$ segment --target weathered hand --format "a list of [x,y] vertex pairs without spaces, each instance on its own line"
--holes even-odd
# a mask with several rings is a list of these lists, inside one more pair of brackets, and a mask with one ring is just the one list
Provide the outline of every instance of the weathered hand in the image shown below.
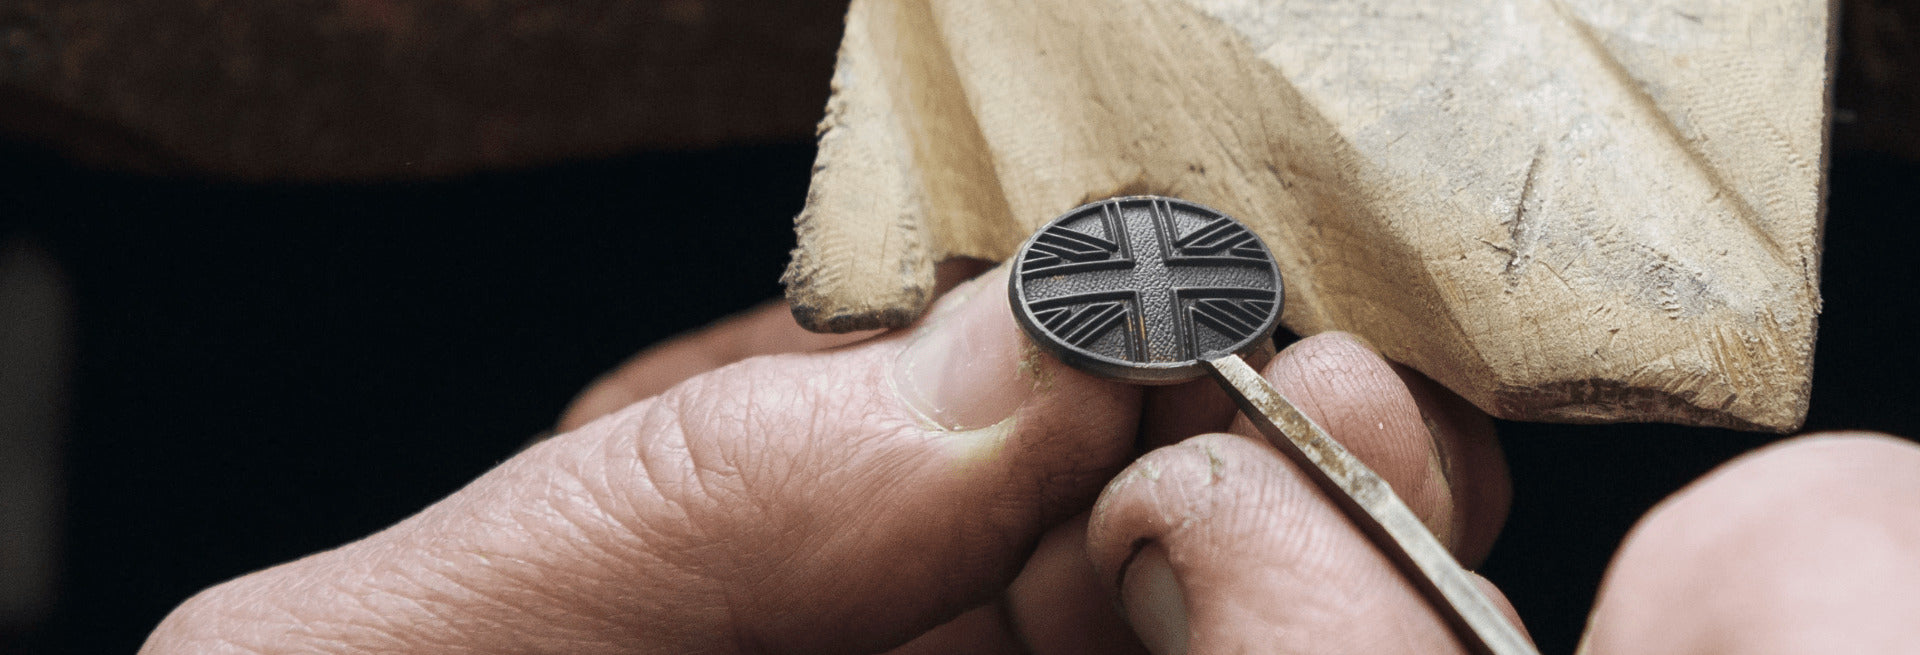
[[[1242,422],[1210,381],[1147,390],[1090,378],[1035,353],[1007,311],[999,272],[946,297],[921,327],[897,334],[827,337],[803,332],[774,304],[646,351],[583,393],[561,422],[567,432],[524,452],[423,513],[359,542],[237,579],[193,597],[156,629],[143,652],[819,652],[1140,653],[1138,633],[1155,653],[1267,650],[1290,644],[1318,653],[1458,652],[1444,628],[1395,571],[1300,473]],[[1683,621],[1713,604],[1681,600],[1737,577],[1761,590],[1786,588],[1751,573],[1818,548],[1920,541],[1912,504],[1920,458],[1910,446],[1858,439],[1809,442],[1731,466],[1656,512],[1623,552],[1595,618],[1594,652],[1648,652],[1684,629],[1764,635],[1792,622],[1742,623],[1765,613],[1743,606]],[[1489,421],[1476,410],[1420,376],[1387,364],[1356,339],[1332,333],[1298,342],[1265,365],[1266,377],[1384,477],[1464,563],[1484,558],[1503,519],[1509,490]],[[1831,507],[1798,496],[1877,498],[1850,526],[1881,525],[1905,542],[1854,538],[1813,542],[1804,530],[1772,536],[1786,551],[1746,548],[1758,561],[1716,557],[1730,535],[1836,520]],[[1726,512],[1784,460],[1846,461],[1871,460],[1847,474],[1787,476],[1773,503],[1809,508],[1778,524],[1760,509]],[[1858,558],[1902,575],[1841,579],[1894,593],[1920,579],[1904,560]],[[1889,596],[1878,607],[1912,612]],[[1704,538],[1700,526],[1733,526]],[[1140,449],[1163,446],[1127,466]]]
[[[1206,434],[1151,452],[1111,483],[1090,516],[1053,529],[999,603],[979,610],[910,644],[905,652],[982,652],[981,644],[1000,644],[997,652],[1037,654],[1138,652],[1134,631],[1159,653],[1270,650],[1281,644],[1310,645],[1310,653],[1459,652],[1449,633],[1400,575],[1309,481],[1235,414],[1214,382],[1204,381],[1149,391],[1142,430],[1151,447],[1188,435],[1233,429],[1237,434]],[[1469,564],[1485,556],[1504,516],[1508,496],[1504,467],[1487,417],[1419,375],[1391,366],[1351,336],[1328,333],[1293,344],[1264,367],[1267,378],[1390,482],[1452,550]],[[1134,628],[1108,610],[1119,598]]]
[[[1298,468],[1272,447],[1245,419],[1238,419],[1230,434],[1205,434],[1145,455],[1110,484],[1094,509],[1087,540],[1092,558],[1105,579],[1116,580],[1131,621],[1155,653],[1265,651],[1277,644],[1299,644],[1313,653],[1461,653],[1453,635],[1404,577]],[[1366,347],[1344,335],[1328,334],[1304,340],[1283,351],[1265,371],[1273,384],[1386,480],[1457,558],[1470,565],[1485,557],[1504,518],[1509,493],[1504,467],[1488,418],[1421,377],[1395,370]],[[1504,598],[1482,579],[1483,591],[1504,607]]]
[[[950,295],[917,330],[818,352],[756,356],[702,374],[589,423],[586,416],[649,391],[632,382],[681,377],[740,356],[818,343],[776,338],[800,334],[765,310],[650,352],[629,365],[658,375],[617,374],[582,398],[566,421],[583,426],[535,446],[418,515],[366,539],[216,586],[183,603],[150,637],[147,652],[232,651],[710,652],[743,650],[868,651],[890,648],[925,634],[915,647],[1035,643],[1135,645],[1093,573],[1071,517],[1090,508],[1095,495],[1136,452],[1142,389],[1093,379],[1036,354],[1013,324],[997,272]],[[1228,416],[1223,401],[1198,399],[1147,429],[1173,435]],[[986,622],[950,619],[984,603],[1019,620]],[[1033,564],[1025,564],[1042,534],[1064,522]],[[1425,432],[1417,418],[1395,421],[1395,430]],[[1195,392],[1191,388],[1161,390],[1165,399]],[[1025,584],[1007,585],[1025,567]],[[1432,461],[1422,444],[1418,467]]]
[[[1477,561],[1485,555],[1504,515],[1507,493],[1504,470],[1487,418],[1469,405],[1415,373],[1391,366],[1346,335],[1324,335],[1295,345],[1266,367],[1269,377],[1331,429],[1402,489],[1461,556]],[[1124,620],[1114,610],[1114,578],[1097,574],[1088,558],[1084,515],[1050,530],[1021,573],[1001,597],[919,638],[895,652],[1119,653],[1143,650]],[[1287,480],[1237,476],[1217,500],[1238,507],[1264,495],[1275,484],[1304,500],[1273,516],[1305,508],[1315,511],[1267,526],[1289,532],[1302,528],[1345,535],[1354,551],[1337,553],[1350,562],[1331,563],[1293,552],[1256,552],[1273,566],[1308,569],[1339,566],[1324,582],[1349,586],[1353,576],[1400,604],[1384,611],[1332,602],[1341,611],[1319,617],[1320,627],[1364,652],[1379,639],[1347,634],[1337,622],[1348,619],[1432,622],[1393,571],[1322,501],[1271,449],[1259,448],[1256,455],[1269,473],[1286,471]],[[648,394],[699,364],[720,365],[745,353],[765,353],[780,344],[803,344],[821,338],[798,330],[776,306],[643,354],[584,394],[568,419],[585,421],[595,405],[616,406]],[[1228,429],[1235,412],[1212,381],[1200,380],[1187,385],[1148,389],[1143,429],[1147,446],[1173,442],[1180,436]],[[1210,555],[1201,562],[1228,571],[1249,570],[1245,563]],[[1262,550],[1260,531],[1249,531],[1225,544]],[[1430,632],[1425,653],[1449,646],[1444,632]],[[1446,476],[1466,479],[1456,495]],[[1230,426],[1245,435],[1256,434],[1243,422]],[[1293,602],[1295,610],[1319,607]],[[1245,637],[1259,637],[1264,631],[1246,631]],[[1180,458],[1176,451],[1154,456]]]
[[755,357],[712,371],[533,447],[423,512],[364,540],[215,586],[180,606],[150,637],[145,652],[364,652],[369,651],[572,652],[874,651],[897,645],[994,596],[1013,577],[1042,531],[1084,509],[1132,453],[1140,394],[1138,387],[1096,380],[1042,358],[1023,345],[995,281],[953,293],[921,328],[823,352]]

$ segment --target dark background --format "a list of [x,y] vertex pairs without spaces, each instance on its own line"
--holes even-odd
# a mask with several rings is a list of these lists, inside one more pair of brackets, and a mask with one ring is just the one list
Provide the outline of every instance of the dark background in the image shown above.
[[[50,653],[131,652],[166,611],[196,590],[227,578],[364,536],[455,490],[549,426],[573,394],[600,372],[651,342],[776,295],[813,156],[810,142],[652,154],[432,182],[320,186],[220,183],[98,172],[21,144],[0,150],[0,237],[29,235],[53,252],[65,269],[77,300],[78,358],[69,423],[64,567],[52,621],[0,639],[0,649]],[[1570,651],[1608,556],[1635,519],[1653,503],[1724,460],[1776,437],[1726,431],[1649,425],[1571,426],[1505,423],[1500,426],[1517,488],[1511,520],[1484,571],[1511,596],[1546,653]],[[1854,153],[1833,162],[1811,429],[1866,428],[1920,436],[1920,330],[1913,220],[1920,212],[1920,166],[1900,159]]]

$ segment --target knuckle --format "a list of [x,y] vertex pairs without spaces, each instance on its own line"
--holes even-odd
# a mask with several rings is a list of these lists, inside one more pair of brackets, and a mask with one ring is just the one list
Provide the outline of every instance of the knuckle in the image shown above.
[[1147,453],[1115,477],[1095,505],[1094,521],[1113,518],[1155,535],[1167,535],[1205,525],[1219,512],[1259,506],[1261,496],[1298,486],[1296,476],[1271,450],[1247,437],[1218,433],[1197,436]]
[[[1920,543],[1920,508],[1907,501],[1920,492],[1920,447],[1888,437],[1865,435],[1818,435],[1789,440],[1733,461],[1657,506],[1631,532],[1619,558],[1628,567],[1654,562],[1687,570],[1698,576],[1718,576],[1737,569],[1783,572],[1782,563],[1793,562],[1792,569],[1808,571],[1891,547],[1906,548]],[[1793,593],[1786,576],[1740,576],[1768,592]]]
[[[1920,493],[1920,447],[1881,435],[1836,434],[1794,438],[1733,461],[1662,503],[1634,528],[1609,571],[1598,612],[1615,616],[1614,632],[1625,635],[1670,630],[1717,652],[1813,652],[1812,644],[1852,641],[1885,631],[1893,616],[1910,616],[1917,608],[1909,589],[1920,577],[1920,570],[1909,554],[1920,541],[1920,509],[1908,500]],[[1631,603],[1635,599],[1658,599],[1659,606],[1687,608],[1684,613],[1642,612]],[[1786,634],[1770,628],[1791,624],[1805,627]]]
[[1404,380],[1384,359],[1351,336],[1329,332],[1297,342],[1274,361],[1272,375],[1276,386],[1357,458],[1378,474],[1443,543],[1458,546],[1455,538],[1464,515],[1455,498],[1456,490],[1447,478],[1439,438]]
[[1652,528],[1683,529],[1689,525],[1718,525],[1731,538],[1753,530],[1770,531],[1785,523],[1816,524],[1853,517],[1863,513],[1920,512],[1920,507],[1893,501],[1920,491],[1920,446],[1883,435],[1846,433],[1805,436],[1788,440],[1732,461],[1656,507],[1644,522]]
[[[631,528],[677,552],[693,554],[685,564],[700,567],[713,576],[740,570],[750,575],[757,556],[785,551],[817,530],[807,522],[818,513],[813,505],[834,500],[839,487],[868,484],[836,475],[851,457],[874,456],[871,445],[888,431],[884,411],[870,394],[850,393],[845,371],[859,369],[830,361],[834,355],[775,355],[750,358],[683,382],[656,399],[653,408],[622,429],[623,438],[613,443],[607,456],[631,461],[624,473],[657,502],[637,502],[627,495],[620,504],[653,514]],[[715,543],[733,544],[727,550],[698,547]],[[601,485],[617,493],[618,485]]]

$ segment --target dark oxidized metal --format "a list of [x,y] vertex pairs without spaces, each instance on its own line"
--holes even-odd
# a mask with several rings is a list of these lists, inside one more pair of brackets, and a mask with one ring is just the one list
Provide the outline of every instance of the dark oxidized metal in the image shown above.
[[1010,278],[1011,303],[1023,328],[1048,352],[1075,367],[1113,378],[1148,384],[1178,382],[1206,375],[1205,359],[1249,351],[1267,341],[1277,324],[1283,299],[1280,273],[1267,247],[1249,228],[1229,216],[1197,204],[1164,197],[1140,196],[1104,200],[1073,209],[1037,231],[1018,252]]
[[1111,199],[1078,207],[1043,227],[1016,254],[1009,285],[1017,320],[1039,346],[1075,368],[1106,377],[1146,383],[1168,383],[1211,373],[1269,442],[1290,458],[1405,575],[1457,634],[1468,651],[1488,655],[1538,655],[1532,645],[1476,586],[1471,577],[1382,479],[1285,398],[1239,355],[1259,349],[1276,325],[1282,302],[1281,278],[1268,249],[1246,227],[1218,212],[1180,200],[1144,196]]

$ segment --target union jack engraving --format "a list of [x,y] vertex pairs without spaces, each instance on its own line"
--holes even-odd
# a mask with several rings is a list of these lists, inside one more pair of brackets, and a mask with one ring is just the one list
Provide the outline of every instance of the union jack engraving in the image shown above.
[[[1137,302],[1137,294],[1130,292],[1103,292],[1071,296],[1034,303],[1032,309],[1034,317],[1050,332],[1068,344],[1081,348],[1092,347],[1115,330],[1131,323],[1136,316],[1131,306]],[[1144,349],[1136,330],[1125,330],[1120,336],[1130,357],[1137,357]]]
[[[1028,275],[1058,275],[1077,271],[1128,268],[1134,264],[1126,248],[1126,235],[1116,208],[1102,207],[1096,220],[1077,221],[1074,226],[1058,225],[1037,234],[1028,246],[1021,261],[1022,271]],[[1093,232],[1113,237],[1096,236]]]
[[1174,244],[1183,256],[1228,256],[1263,261],[1268,259],[1266,251],[1253,233],[1232,219],[1222,216],[1175,240]]
[[[1276,302],[1272,293],[1264,290],[1237,288],[1179,289],[1176,294],[1186,311],[1186,317],[1191,326],[1208,328],[1229,341],[1236,342],[1252,336],[1264,328],[1267,321],[1274,314]],[[1207,350],[1204,337],[1195,330],[1187,332],[1190,347],[1196,354]]]
[[1085,205],[1044,226],[1017,256],[1012,293],[1023,306],[1022,323],[1039,338],[1071,351],[1122,364],[1172,369],[1196,363],[1198,359],[1241,350],[1273,329],[1283,298],[1277,267],[1263,243],[1248,228],[1225,215],[1191,203],[1158,197],[1127,197]]

